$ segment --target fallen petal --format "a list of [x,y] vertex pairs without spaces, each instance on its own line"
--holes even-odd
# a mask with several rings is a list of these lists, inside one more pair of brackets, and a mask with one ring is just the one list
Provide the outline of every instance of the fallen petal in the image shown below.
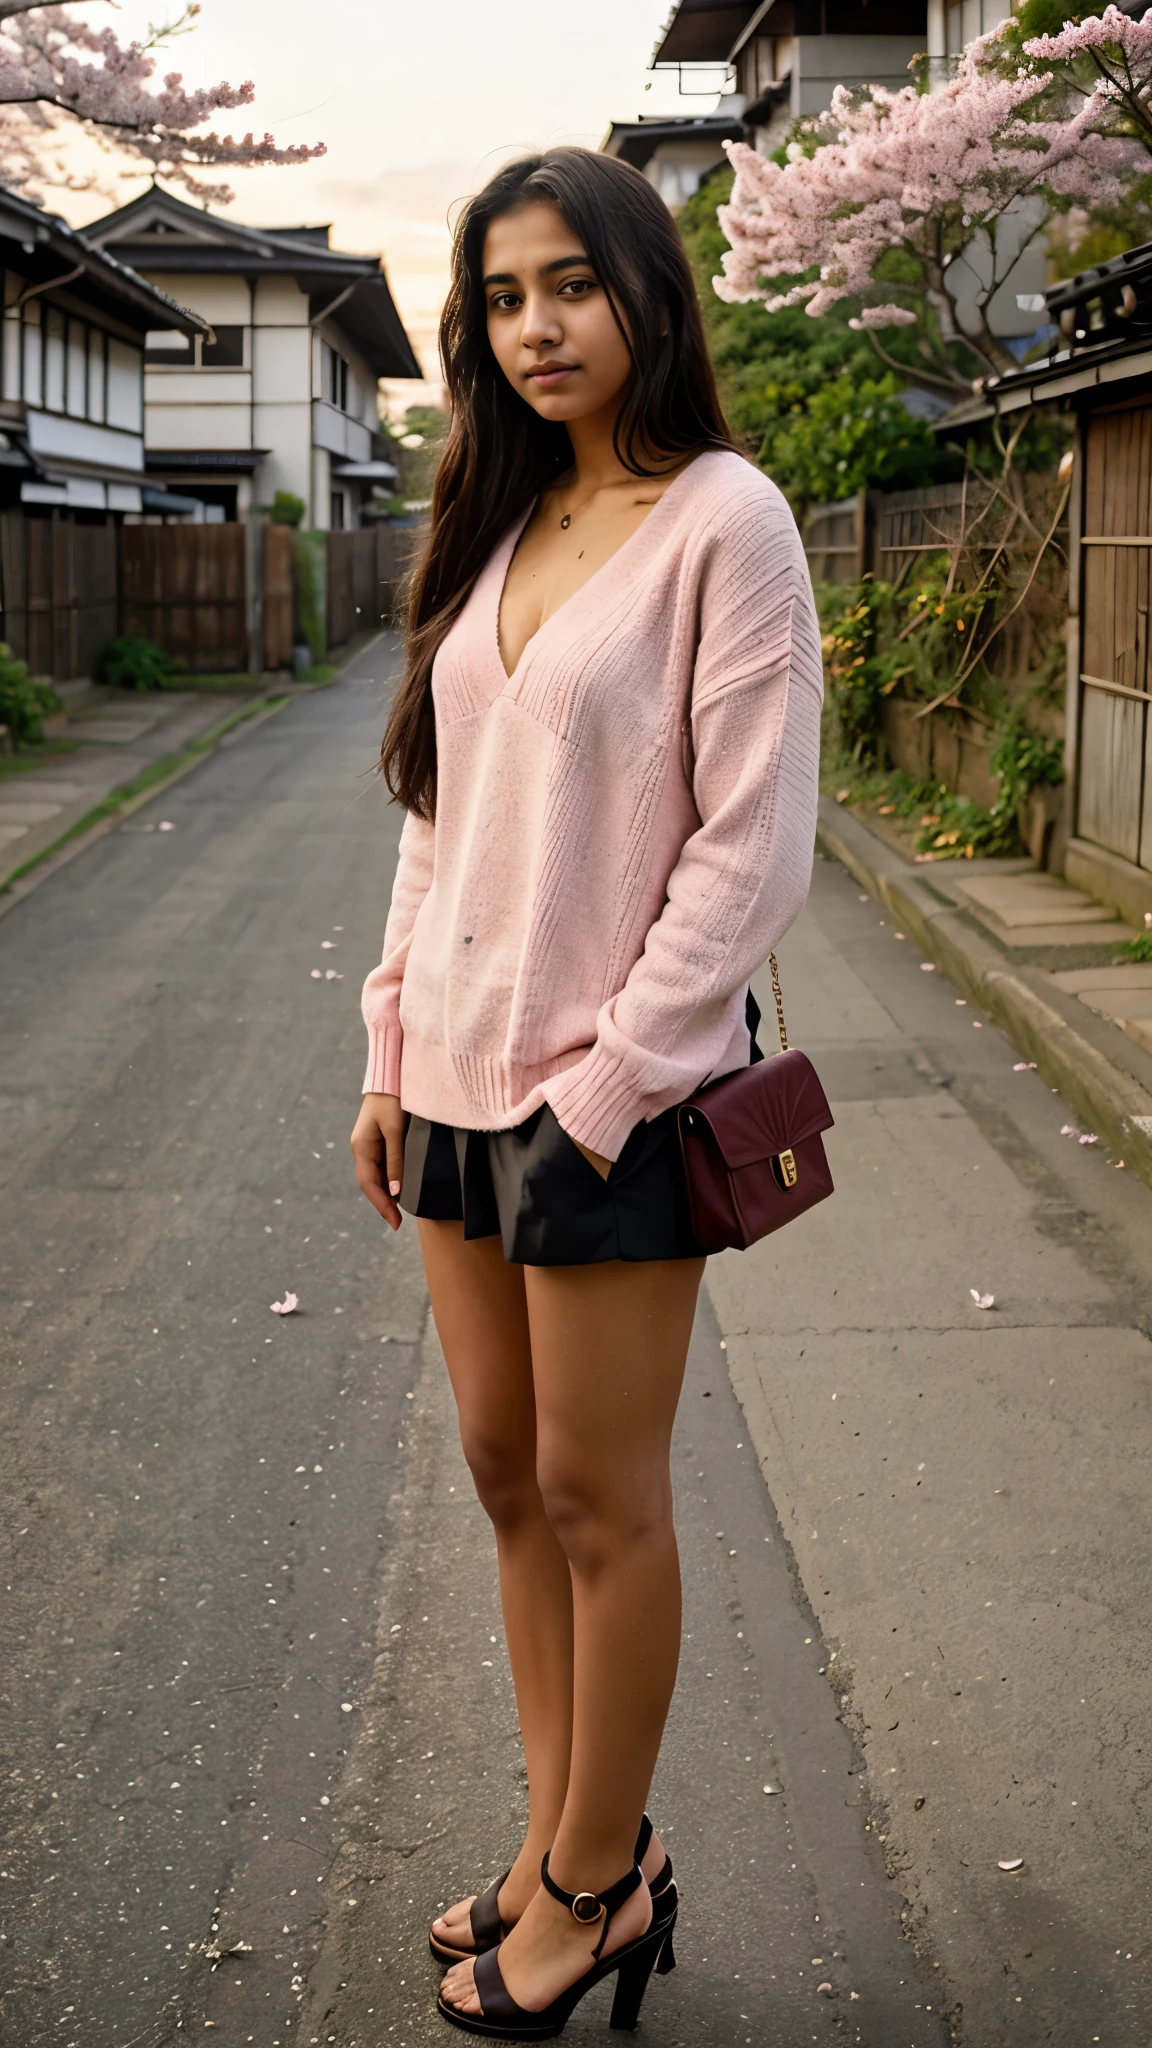
[[1022,1869],[1024,1861],[1023,1857],[1007,1857],[998,1859],[998,1867],[1001,1871],[1012,1872]]
[[994,1306],[995,1298],[993,1294],[981,1294],[976,1288],[970,1288],[970,1294],[976,1307],[981,1310],[990,1310]]
[[920,970],[926,972],[931,972],[936,971],[935,963],[925,961],[920,963]]
[[818,1993],[828,1996],[833,1995],[833,1987],[831,1983],[826,1981],[817,1986]]
[[1097,1134],[1080,1134],[1078,1142],[1082,1145],[1092,1145],[1099,1142]]
[[322,973],[320,969],[316,968],[311,970],[311,978],[319,979],[322,978]]
[[335,942],[331,940],[326,939],[321,942],[321,950],[328,950],[335,949]]
[[846,788],[836,792],[836,802],[843,803],[851,796],[851,788]]
[[1037,1062],[1020,1062],[1014,1063],[1013,1071],[1017,1072],[1035,1070]]
[[1074,1126],[1066,1124],[1060,1129],[1060,1135],[1065,1136],[1078,1136],[1079,1134]]
[[175,824],[171,821],[160,821],[157,828],[160,832],[169,832],[176,829]]
[[324,978],[329,981],[343,979],[344,974],[333,969],[329,969],[325,971]]
[[298,1306],[298,1295],[286,1290],[283,1300],[270,1305],[271,1311],[279,1315],[286,1315],[295,1311]]

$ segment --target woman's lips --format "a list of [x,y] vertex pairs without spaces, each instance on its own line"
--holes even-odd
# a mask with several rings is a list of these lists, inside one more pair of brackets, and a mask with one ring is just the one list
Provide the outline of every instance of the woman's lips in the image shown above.
[[566,378],[575,373],[576,366],[557,363],[544,365],[527,373],[530,380],[539,387],[551,388],[559,384]]

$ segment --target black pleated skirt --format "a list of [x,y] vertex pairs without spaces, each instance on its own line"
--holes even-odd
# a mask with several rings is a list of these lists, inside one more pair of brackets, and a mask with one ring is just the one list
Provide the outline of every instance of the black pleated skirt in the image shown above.
[[[634,1127],[606,1179],[591,1165],[546,1104],[517,1127],[503,1131],[475,1131],[410,1117],[399,1206],[408,1213],[424,1219],[462,1221],[466,1240],[499,1235],[507,1262],[530,1265],[576,1265],[614,1260],[641,1261],[704,1257],[704,1251],[692,1232],[675,1107]],[[755,1036],[760,1011],[749,993],[748,1012],[752,1060],[762,1057]]]

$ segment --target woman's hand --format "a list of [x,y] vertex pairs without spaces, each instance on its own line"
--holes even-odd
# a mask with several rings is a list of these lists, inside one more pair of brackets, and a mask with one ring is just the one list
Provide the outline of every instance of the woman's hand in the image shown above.
[[401,1214],[395,1197],[399,1194],[403,1176],[404,1145],[408,1119],[397,1096],[384,1094],[366,1094],[350,1140],[355,1161],[357,1182],[362,1192],[393,1230],[400,1228]]
[[607,1179],[613,1162],[573,1139],[572,1141],[588,1162],[593,1167],[603,1180]]

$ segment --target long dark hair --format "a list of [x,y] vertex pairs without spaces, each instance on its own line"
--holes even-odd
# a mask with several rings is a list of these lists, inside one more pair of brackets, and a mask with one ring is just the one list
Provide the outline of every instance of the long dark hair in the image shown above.
[[618,160],[572,146],[513,161],[501,171],[465,207],[454,234],[451,284],[440,325],[440,350],[451,411],[450,430],[437,472],[427,536],[412,573],[407,615],[407,662],[383,738],[380,765],[390,792],[405,808],[431,820],[436,802],[436,750],[430,677],[435,655],[499,539],[573,460],[567,428],[541,419],[508,382],[489,346],[482,264],[486,233],[494,218],[530,203],[550,202],[580,240],[630,346],[634,369],[615,429],[615,451],[627,469],[639,476],[654,474],[650,461],[734,446],[717,394],[693,280],[680,236],[663,201],[640,173]]

